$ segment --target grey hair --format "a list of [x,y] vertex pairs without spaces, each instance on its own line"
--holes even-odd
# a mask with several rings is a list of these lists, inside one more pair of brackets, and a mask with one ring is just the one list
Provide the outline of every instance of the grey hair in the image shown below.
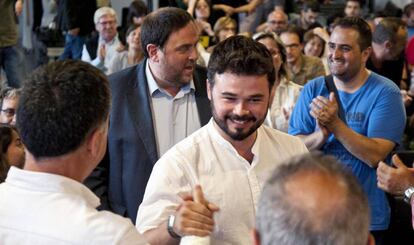
[[7,87],[3,89],[0,94],[0,108],[1,110],[4,99],[12,99],[19,98],[21,93],[21,89],[19,88]]
[[110,15],[114,17],[116,22],[117,20],[117,15],[114,9],[109,7],[104,6],[96,10],[94,14],[94,23],[97,24],[98,24],[100,18],[106,15]]
[[[361,187],[358,183],[355,177],[331,156],[324,156],[319,153],[313,153],[292,158],[285,164],[278,166],[267,181],[264,187],[259,201],[256,219],[256,229],[259,234],[262,245],[271,245],[275,244],[290,245],[306,244],[331,245],[345,245],[349,244],[358,245],[366,244],[368,240],[370,222],[368,201]],[[286,185],[295,181],[300,181],[298,174],[311,174],[328,176],[332,176],[339,185],[345,189],[344,197],[340,199],[334,209],[328,209],[322,221],[318,215],[313,213],[305,208],[301,208],[301,203],[294,203],[292,198],[289,198],[291,193],[286,191]],[[319,202],[322,208],[324,202]]]

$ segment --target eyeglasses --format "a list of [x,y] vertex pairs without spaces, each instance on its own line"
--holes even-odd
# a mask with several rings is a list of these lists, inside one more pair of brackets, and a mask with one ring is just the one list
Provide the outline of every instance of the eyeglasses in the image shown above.
[[108,21],[98,22],[99,24],[103,26],[108,25],[112,25],[110,26],[115,25],[116,21],[112,20],[113,21]]
[[13,117],[15,115],[16,111],[17,110],[10,108],[6,108],[8,109],[2,109],[1,112],[2,112],[8,117]]
[[273,21],[268,21],[267,23],[275,25],[275,24],[279,25],[283,25],[288,23],[285,21],[275,21],[271,20]]

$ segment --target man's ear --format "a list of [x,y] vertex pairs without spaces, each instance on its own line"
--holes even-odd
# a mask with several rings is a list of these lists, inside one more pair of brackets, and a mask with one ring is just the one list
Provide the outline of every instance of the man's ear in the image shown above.
[[102,140],[104,140],[103,135],[104,137],[104,131],[103,127],[97,127],[91,132],[87,138],[87,143],[86,141],[87,146],[87,150],[89,154],[93,157],[97,157],[100,153],[100,145],[102,144]]
[[148,44],[146,47],[148,55],[150,60],[154,62],[158,62],[159,61],[158,52],[159,50],[157,45],[153,44]]
[[362,57],[363,61],[363,62],[367,62],[367,60],[368,60],[370,56],[372,51],[372,47],[369,47],[367,48],[361,52]]
[[207,92],[208,98],[211,102],[212,93],[211,95],[212,91],[211,90],[212,88],[208,79],[206,79]]
[[255,245],[260,245],[260,236],[257,230],[256,229],[252,229],[251,232],[252,244]]

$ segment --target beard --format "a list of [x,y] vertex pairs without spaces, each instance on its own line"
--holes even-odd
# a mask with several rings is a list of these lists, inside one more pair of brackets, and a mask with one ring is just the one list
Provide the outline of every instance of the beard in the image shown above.
[[[262,124],[265,119],[266,114],[262,119],[258,119],[252,115],[245,115],[241,116],[233,113],[228,114],[221,118],[217,113],[214,103],[213,98],[211,101],[212,115],[214,120],[221,130],[228,136],[232,139],[236,141],[241,141],[245,139],[254,133]],[[235,128],[234,130],[230,129],[229,125],[228,125],[227,121],[233,121],[246,123],[250,122],[254,123],[248,128]]]

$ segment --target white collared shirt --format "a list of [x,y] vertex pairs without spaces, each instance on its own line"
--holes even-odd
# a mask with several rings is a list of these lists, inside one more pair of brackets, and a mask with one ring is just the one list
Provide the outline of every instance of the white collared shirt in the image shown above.
[[[96,59],[92,60],[88,51],[85,44],[83,47],[82,55],[81,60],[89,63],[101,70],[106,74],[108,75],[109,72],[108,67],[109,63],[118,52],[118,48],[120,47],[121,43],[119,39],[117,34],[113,39],[113,40],[109,42],[105,42],[101,37],[99,37],[98,42],[97,52]],[[105,45],[106,50],[106,54],[104,60],[101,60],[99,56],[99,50],[101,46],[101,45]]]
[[5,182],[0,185],[0,244],[4,245],[11,244],[31,244],[51,244],[55,245],[60,244],[147,244],[143,238],[137,231],[130,220],[106,211],[97,211],[96,208],[99,204],[99,198],[82,184],[74,180],[58,175],[23,170],[12,167]]
[[268,112],[265,123],[269,126],[284,132],[288,133],[289,120],[286,120],[283,110],[284,109],[290,113],[292,112],[298,98],[303,87],[303,86],[297,84],[287,80],[283,78],[280,83],[280,84],[276,89],[274,98]]
[[195,96],[195,89],[193,79],[189,84],[182,87],[175,97],[173,97],[166,91],[159,87],[155,80],[149,67],[149,64],[147,60],[145,71],[149,89],[153,122],[159,158],[161,156],[169,149],[177,143],[197,130],[201,127],[196,101]]
[[254,156],[253,161],[250,163],[237,153],[236,149],[220,135],[216,128],[215,121],[211,120],[208,124],[176,145],[160,158],[154,167],[147,185],[143,201],[139,208],[136,224],[137,228],[141,233],[157,227],[167,220],[169,214],[174,213],[181,201],[180,194],[190,193],[196,184],[200,184],[206,199],[221,208],[215,215],[215,227],[211,239],[211,244],[250,244],[250,231],[254,226],[254,221],[260,192],[267,177],[273,168],[290,157],[309,152],[300,139],[262,125],[257,131],[257,137],[252,149]]

